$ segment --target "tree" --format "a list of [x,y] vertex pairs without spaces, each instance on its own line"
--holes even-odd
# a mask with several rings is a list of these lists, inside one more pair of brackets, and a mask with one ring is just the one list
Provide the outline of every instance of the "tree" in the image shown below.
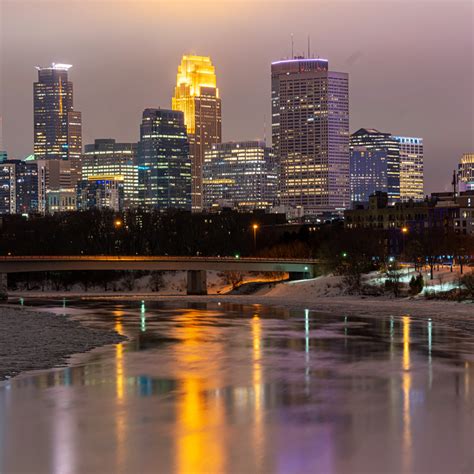
[[412,276],[409,283],[410,293],[413,297],[414,296],[418,294],[423,290],[424,284],[423,276],[419,273],[416,277]]

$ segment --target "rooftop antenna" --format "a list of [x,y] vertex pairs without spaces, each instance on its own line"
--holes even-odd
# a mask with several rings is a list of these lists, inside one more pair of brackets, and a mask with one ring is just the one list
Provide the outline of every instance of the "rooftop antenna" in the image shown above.
[[263,140],[266,145],[266,114],[264,114],[264,133]]
[[454,202],[456,202],[457,192],[457,177],[456,170],[453,170],[453,179],[452,183],[453,187],[453,192]]
[[291,35],[291,59],[294,59],[294,36],[292,32]]
[[308,35],[308,59],[312,58],[311,57],[311,41],[309,33]]

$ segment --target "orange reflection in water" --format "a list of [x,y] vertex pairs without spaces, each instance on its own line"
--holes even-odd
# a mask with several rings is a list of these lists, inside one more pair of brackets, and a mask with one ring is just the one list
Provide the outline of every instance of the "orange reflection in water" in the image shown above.
[[[184,315],[176,335],[181,339],[182,343],[175,353],[176,364],[182,368],[182,395],[177,407],[177,426],[178,435],[177,439],[176,456],[177,472],[185,474],[196,472],[225,472],[224,454],[225,450],[221,429],[224,419],[224,409],[222,396],[219,389],[214,388],[218,383],[219,375],[217,371],[216,361],[218,354],[212,359],[206,357],[206,351],[201,347],[203,331],[213,331],[217,329],[199,325],[198,318],[203,316],[201,312],[193,311],[188,311]],[[199,373],[208,375],[204,378],[198,377],[192,371],[195,364],[199,365]]]
[[257,313],[252,317],[251,325],[252,331],[253,353],[252,351],[253,360],[253,371],[252,375],[254,399],[254,447],[256,452],[257,466],[257,470],[260,470],[260,464],[263,454],[263,432],[262,399],[263,393],[262,386],[261,345],[261,321]]
[[403,459],[404,471],[407,472],[411,470],[412,452],[412,435],[411,406],[410,397],[412,382],[412,377],[410,371],[411,367],[410,348],[410,317],[405,315],[402,319],[403,329],[403,350],[402,365],[403,369],[402,382],[403,404]]
[[[124,362],[124,343],[120,343],[115,345],[115,368],[116,390],[116,406],[115,425],[117,452],[117,465],[120,469],[123,467],[126,445],[125,447],[126,429],[126,414],[124,406],[125,396],[125,385]],[[123,311],[118,310],[114,311],[115,323],[114,327],[115,331],[121,335],[124,335],[122,321]]]

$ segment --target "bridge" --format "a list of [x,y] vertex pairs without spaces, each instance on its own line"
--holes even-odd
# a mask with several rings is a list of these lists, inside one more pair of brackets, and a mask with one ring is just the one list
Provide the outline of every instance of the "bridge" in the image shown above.
[[181,257],[159,256],[9,256],[0,258],[0,294],[5,296],[7,292],[7,274],[12,273],[74,271],[101,271],[105,270],[128,271],[138,270],[149,271],[187,271],[187,295],[207,295],[207,271],[262,272],[279,272],[288,273],[291,280],[314,278],[319,261],[311,259],[240,258],[236,257]]

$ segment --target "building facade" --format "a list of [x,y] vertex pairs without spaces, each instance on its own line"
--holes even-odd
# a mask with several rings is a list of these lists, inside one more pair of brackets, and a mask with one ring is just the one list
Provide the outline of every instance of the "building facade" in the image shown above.
[[16,214],[16,198],[17,194],[16,189],[16,167],[14,163],[5,162],[0,165],[0,214]]
[[474,191],[467,191],[455,196],[451,193],[433,193],[430,198],[426,198],[422,201],[415,201],[399,202],[392,206],[388,205],[388,194],[384,192],[377,192],[370,196],[368,204],[359,206],[355,209],[344,211],[344,227],[353,229],[360,228],[386,230],[394,230],[400,233],[402,228],[406,227],[410,232],[414,231],[420,233],[431,229],[450,230],[462,234],[474,234]]
[[50,213],[72,211],[76,209],[76,193],[77,177],[76,172],[70,160],[51,160],[36,160],[31,162],[36,164],[38,171],[38,211],[41,213]]
[[8,160],[0,164],[0,214],[16,214],[33,213],[38,212],[39,206],[39,192],[38,169],[36,163],[26,163],[20,160]]
[[172,109],[182,111],[184,115],[184,119],[189,140],[190,153],[192,168],[192,211],[199,212],[203,207],[203,165],[206,151],[211,149],[212,145],[220,143],[222,139],[221,114],[221,101],[217,84],[215,69],[209,57],[189,55],[184,55],[178,69],[177,80],[174,95],[172,99]]
[[81,164],[82,168],[81,173],[83,180],[87,180],[91,177],[103,176],[105,180],[115,179],[123,184],[123,207],[126,209],[139,206],[139,187],[137,159],[137,143],[118,143],[113,139],[97,139],[93,144],[85,145],[85,148]]
[[400,202],[406,202],[410,200],[419,201],[424,199],[424,162],[423,139],[418,137],[393,136],[399,145],[400,163]]
[[280,201],[283,206],[303,207],[305,215],[316,215],[327,212],[339,213],[350,204],[349,177],[349,101],[348,74],[329,71],[327,60],[297,57],[293,59],[273,62],[271,67],[272,83],[272,140],[274,152],[279,164],[280,174]]
[[90,176],[84,180],[84,178],[78,183],[77,190],[77,210],[100,209],[111,209],[117,212],[123,211],[124,205],[124,182],[123,177],[113,175],[109,177],[101,175],[102,176]]
[[72,168],[76,169],[82,153],[82,128],[81,113],[73,109],[73,84],[68,79],[68,71],[73,66],[65,64],[53,64],[49,67],[37,67],[38,73],[38,81],[34,83],[33,93],[34,99],[34,153],[37,160],[51,160],[49,159],[69,160],[73,163]]
[[206,151],[203,170],[204,180],[204,207],[209,210],[213,206],[228,207],[245,210],[260,209],[269,209],[274,205],[277,199],[278,183],[278,172],[271,148],[267,147],[264,142],[256,141],[248,141],[244,142],[214,144],[211,149]]
[[378,191],[387,193],[390,205],[400,201],[400,152],[398,142],[388,133],[384,133],[374,129],[367,129],[363,128],[352,134],[350,138],[350,179],[351,201],[355,203],[369,202],[369,196]]
[[147,207],[152,207],[162,209],[191,209],[191,162],[189,154],[189,146],[184,119],[184,114],[180,111],[176,111],[161,109],[145,109],[142,119],[137,159],[139,178],[139,195],[140,203]]
[[474,153],[465,153],[462,157],[458,167],[458,177],[459,183],[461,190],[469,191],[474,190]]

